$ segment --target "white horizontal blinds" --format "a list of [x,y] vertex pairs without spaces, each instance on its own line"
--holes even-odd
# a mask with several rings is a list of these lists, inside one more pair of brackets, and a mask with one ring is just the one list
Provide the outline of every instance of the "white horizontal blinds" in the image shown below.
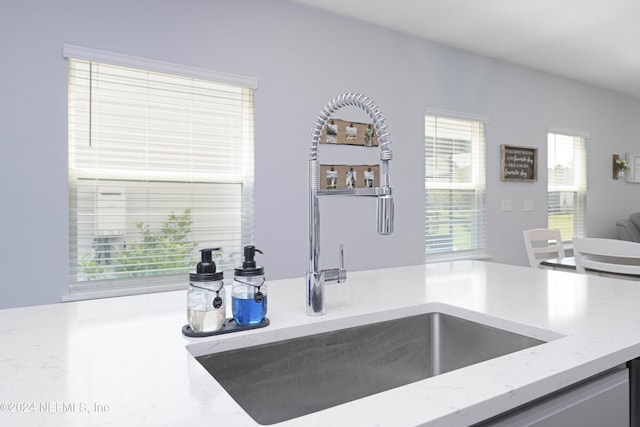
[[485,147],[484,124],[478,121],[427,115],[425,119],[425,221],[426,255],[453,252],[482,252],[486,246],[485,193]]
[[584,237],[586,224],[586,190],[587,186],[586,165],[586,142],[583,136],[570,135],[550,132],[548,136],[548,228],[560,229],[563,241],[570,241],[575,237]]
[[90,281],[104,286],[122,286],[135,278],[153,276],[153,283],[160,283],[158,276],[167,276],[169,281],[186,280],[184,275],[192,270],[199,257],[198,248],[217,246],[224,248],[218,266],[229,269],[240,263],[242,246],[250,242],[253,229],[253,90],[246,87],[90,61],[69,59],[69,146],[71,275],[76,287]]

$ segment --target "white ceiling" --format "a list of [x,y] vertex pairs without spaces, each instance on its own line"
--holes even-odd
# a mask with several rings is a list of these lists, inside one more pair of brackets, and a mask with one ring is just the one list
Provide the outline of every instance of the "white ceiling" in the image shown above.
[[299,3],[379,25],[457,48],[592,84],[635,96],[640,97],[640,1],[636,0],[292,0]]

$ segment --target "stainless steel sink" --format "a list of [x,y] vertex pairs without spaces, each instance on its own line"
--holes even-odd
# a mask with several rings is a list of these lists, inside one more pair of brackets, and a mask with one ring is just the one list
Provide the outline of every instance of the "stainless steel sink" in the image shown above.
[[435,312],[406,317],[313,335],[201,356],[196,358],[247,413],[260,424],[271,424],[304,415],[487,360],[544,343],[543,341],[446,314]]

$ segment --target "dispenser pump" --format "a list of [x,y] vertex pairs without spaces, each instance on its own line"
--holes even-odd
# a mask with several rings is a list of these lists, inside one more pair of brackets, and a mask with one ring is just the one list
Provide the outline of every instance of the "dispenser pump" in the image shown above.
[[253,245],[249,245],[244,247],[244,258],[242,268],[235,268],[235,276],[258,276],[264,274],[264,268],[261,266],[257,266],[255,260],[255,253],[257,252],[261,254],[263,253],[261,250],[257,249]]
[[201,249],[201,261],[197,265],[195,274],[190,274],[190,279],[194,281],[199,281],[222,280],[223,276],[223,272],[216,272],[216,265],[212,258],[212,252],[217,251],[221,249],[220,247],[211,248]]

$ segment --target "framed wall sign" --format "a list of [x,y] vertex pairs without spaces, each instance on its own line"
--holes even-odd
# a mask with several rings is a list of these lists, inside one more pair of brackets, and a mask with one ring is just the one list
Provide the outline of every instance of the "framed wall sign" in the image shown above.
[[500,148],[501,154],[501,170],[500,177],[501,181],[530,182],[537,181],[537,148],[516,146],[502,144]]

